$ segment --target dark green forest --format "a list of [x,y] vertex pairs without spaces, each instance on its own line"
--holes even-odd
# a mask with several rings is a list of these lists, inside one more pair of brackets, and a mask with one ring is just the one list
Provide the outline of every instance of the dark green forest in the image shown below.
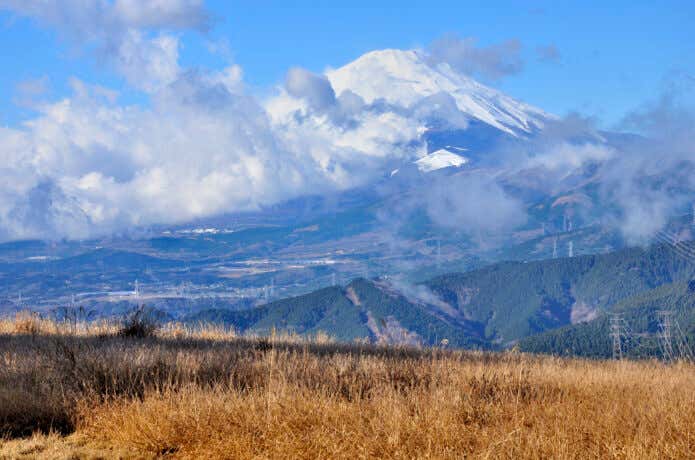
[[605,254],[529,262],[503,262],[469,272],[443,275],[419,284],[391,283],[389,279],[356,279],[347,285],[325,288],[302,296],[276,301],[250,310],[236,311],[210,309],[187,318],[190,322],[213,321],[233,326],[241,333],[266,333],[273,329],[304,334],[326,333],[342,341],[361,339],[375,340],[380,336],[393,337],[393,331],[410,334],[417,343],[435,345],[446,339],[451,346],[469,348],[502,349],[518,344],[523,350],[547,353],[592,356],[608,356],[611,352],[607,314],[621,312],[627,329],[640,336],[639,345],[625,343],[626,351],[636,356],[655,346],[647,335],[658,330],[657,310],[673,309],[675,319],[685,335],[692,336],[695,326],[695,293],[691,281],[695,276],[695,264],[668,246],[662,245],[648,248],[632,248]]

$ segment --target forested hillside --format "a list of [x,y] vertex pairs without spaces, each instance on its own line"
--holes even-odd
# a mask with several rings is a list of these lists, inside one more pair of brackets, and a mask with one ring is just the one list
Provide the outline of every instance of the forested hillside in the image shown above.
[[569,324],[582,322],[593,319],[600,311],[608,309],[624,299],[659,286],[681,280],[689,280],[695,273],[695,264],[688,259],[681,257],[668,246],[656,246],[648,249],[632,248],[612,253],[525,263],[510,262],[492,265],[483,269],[461,274],[445,275],[434,279],[426,284],[443,300],[456,306],[468,319],[485,324],[485,337],[503,343],[511,343],[517,339]]
[[233,326],[242,332],[267,336],[273,329],[311,335],[323,332],[341,341],[365,339],[387,343],[431,344],[446,339],[452,346],[468,348],[479,348],[486,345],[480,338],[480,334],[473,324],[462,319],[458,321],[454,316],[438,312],[429,305],[410,301],[405,297],[372,281],[357,279],[345,287],[329,287],[306,295],[274,302],[258,308],[242,311],[207,310],[189,318],[189,322],[219,322]]
[[[695,281],[668,284],[623,300],[612,308],[611,313],[619,316],[622,352],[626,356],[636,358],[663,357],[663,351],[660,346],[657,335],[660,331],[660,311],[673,311],[672,326],[672,343],[676,354],[680,356],[679,343],[685,342],[689,350],[695,349]],[[570,356],[579,356],[605,358],[612,356],[612,340],[610,334],[610,317],[605,314],[590,322],[561,328],[523,339],[520,343],[521,349],[525,351]]]
[[[673,292],[667,300],[687,313],[693,307],[675,292],[695,275],[695,265],[666,246],[656,246],[648,249],[634,248],[612,253],[525,263],[505,262],[470,272],[444,275],[416,285],[385,279],[370,280],[358,279],[344,287],[330,287],[302,296],[278,301],[247,311],[207,310],[186,319],[190,321],[217,321],[232,325],[241,332],[266,333],[273,328],[305,334],[324,332],[340,340],[367,339],[392,343],[415,343],[436,344],[445,339],[454,346],[468,347],[505,348],[526,337],[554,330],[559,334],[569,331],[588,347],[604,351],[607,334],[596,332],[605,326],[602,313],[615,309],[630,309],[635,302],[663,293]],[[524,346],[531,349],[545,350],[544,346],[531,345],[532,341],[526,341]],[[690,317],[684,313],[683,324],[690,324]],[[666,284],[662,291],[651,291]],[[558,329],[571,325],[577,326],[569,329]]]

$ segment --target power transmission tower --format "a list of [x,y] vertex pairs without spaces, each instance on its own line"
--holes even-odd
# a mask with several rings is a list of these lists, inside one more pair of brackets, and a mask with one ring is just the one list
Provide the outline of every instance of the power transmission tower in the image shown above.
[[569,244],[568,248],[568,252],[569,258],[575,257],[574,256],[574,246],[572,241],[570,241]]
[[659,316],[659,334],[660,344],[664,359],[671,362],[674,358],[674,352],[672,342],[673,311],[667,310],[661,310],[657,312]]
[[612,340],[612,356],[614,360],[622,360],[623,356],[622,344],[621,337],[622,336],[621,331],[622,320],[621,316],[617,314],[612,314],[609,320],[610,324],[610,336]]
[[695,357],[691,348],[689,344],[688,345],[688,340],[685,334],[680,327],[679,323],[676,321],[674,321],[674,326],[676,331],[677,339],[677,343],[681,359],[685,359],[686,361],[693,362],[695,361]]

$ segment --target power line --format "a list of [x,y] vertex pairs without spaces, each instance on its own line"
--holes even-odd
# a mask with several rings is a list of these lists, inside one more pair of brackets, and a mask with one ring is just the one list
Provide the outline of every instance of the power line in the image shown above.
[[609,316],[609,336],[612,348],[612,359],[621,360],[628,354],[637,357],[645,357],[654,356],[654,349],[645,348],[641,339],[654,338],[658,347],[659,355],[665,362],[672,362],[679,359],[694,362],[695,358],[687,337],[674,317],[674,312],[670,310],[659,310],[657,312],[658,329],[655,334],[643,333],[635,333],[621,314],[614,313]]

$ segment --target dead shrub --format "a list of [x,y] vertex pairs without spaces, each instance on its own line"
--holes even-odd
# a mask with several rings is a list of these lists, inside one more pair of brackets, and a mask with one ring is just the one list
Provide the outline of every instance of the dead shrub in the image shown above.
[[127,315],[123,323],[122,328],[118,331],[118,335],[125,337],[142,339],[154,336],[160,326],[154,318],[151,312],[150,313],[144,305],[137,308]]

